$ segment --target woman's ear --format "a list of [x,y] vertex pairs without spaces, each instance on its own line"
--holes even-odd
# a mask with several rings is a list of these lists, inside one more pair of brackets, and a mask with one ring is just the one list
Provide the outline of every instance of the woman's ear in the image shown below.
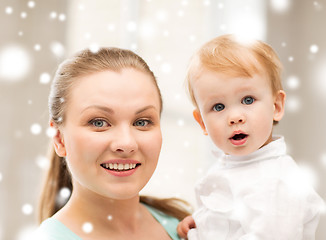
[[279,90],[276,95],[274,99],[274,115],[273,120],[278,122],[279,121],[281,120],[284,114],[285,108],[285,104],[286,94],[283,90]]
[[199,110],[197,109],[196,108],[193,112],[193,115],[195,119],[199,124],[201,127],[203,131],[204,135],[208,135],[205,125],[202,118]]
[[49,125],[55,129],[55,134],[53,136],[53,141],[55,152],[56,152],[58,156],[63,157],[67,156],[66,155],[66,150],[63,135],[60,129],[51,121]]

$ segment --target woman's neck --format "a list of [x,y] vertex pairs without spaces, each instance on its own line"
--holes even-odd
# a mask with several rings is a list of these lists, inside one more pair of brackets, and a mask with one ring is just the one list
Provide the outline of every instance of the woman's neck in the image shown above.
[[[101,238],[96,236],[104,236],[104,234],[116,235],[121,235],[124,231],[135,232],[140,229],[140,225],[148,213],[145,209],[139,202],[139,196],[136,196],[130,199],[124,200],[115,200],[101,196],[95,193],[77,191],[73,191],[68,203],[54,216],[78,235],[82,237],[86,235],[93,239],[99,239]],[[83,229],[84,226],[88,226],[88,228],[93,230],[87,234],[87,229]]]

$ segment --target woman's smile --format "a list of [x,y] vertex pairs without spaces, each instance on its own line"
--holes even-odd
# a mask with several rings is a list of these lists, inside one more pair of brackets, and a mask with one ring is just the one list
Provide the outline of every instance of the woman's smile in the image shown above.
[[123,159],[114,159],[116,160],[111,160],[101,164],[101,167],[105,169],[108,173],[118,177],[126,177],[132,175],[141,165],[142,164],[138,161],[130,159],[125,160]]

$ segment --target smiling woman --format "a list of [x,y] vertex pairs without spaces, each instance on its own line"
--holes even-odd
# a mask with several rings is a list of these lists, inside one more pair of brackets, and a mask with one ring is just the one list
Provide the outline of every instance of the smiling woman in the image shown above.
[[[93,52],[85,50],[60,65],[53,82],[49,98],[50,124],[55,130],[53,138],[54,148],[40,203],[40,220],[42,224],[36,233],[47,239],[83,239],[107,239],[107,235],[115,239],[179,239],[176,230],[178,220],[189,214],[181,207],[184,202],[176,199],[159,199],[139,196],[140,190],[147,184],[157,165],[162,143],[162,136],[160,126],[160,117],[162,109],[162,101],[160,92],[153,74],[145,62],[137,55],[130,51],[114,48],[108,48]],[[58,201],[61,189],[69,189],[71,194],[67,202]]]

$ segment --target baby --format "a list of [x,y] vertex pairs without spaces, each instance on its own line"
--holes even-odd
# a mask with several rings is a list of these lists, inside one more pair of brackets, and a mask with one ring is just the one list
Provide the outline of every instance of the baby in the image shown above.
[[179,224],[178,229],[180,237],[187,237],[191,240],[199,239],[204,240],[239,240],[300,240],[315,239],[315,232],[318,224],[320,211],[324,206],[324,202],[314,190],[303,181],[298,167],[295,162],[286,152],[286,147],[283,136],[273,136],[273,126],[284,116],[285,93],[282,88],[280,75],[281,69],[281,64],[276,54],[270,46],[260,41],[241,41],[232,35],[224,35],[210,41],[200,48],[191,61],[187,77],[189,93],[196,108],[193,113],[195,119],[201,127],[205,135],[209,136],[218,149],[223,151],[215,151],[218,160],[205,177],[198,182],[195,189],[199,207],[193,215],[186,218]]

